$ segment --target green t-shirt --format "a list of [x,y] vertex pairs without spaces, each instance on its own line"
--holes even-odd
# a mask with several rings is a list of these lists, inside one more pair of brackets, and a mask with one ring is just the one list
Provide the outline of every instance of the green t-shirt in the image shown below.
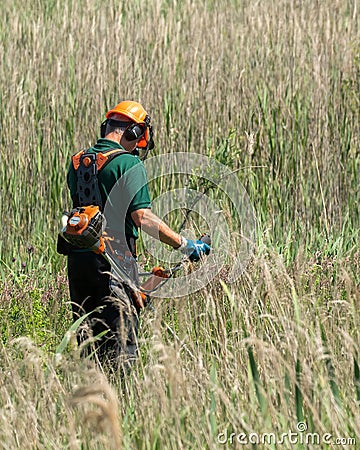
[[[98,173],[99,185],[103,206],[103,211],[107,221],[107,228],[109,232],[113,231],[120,235],[124,233],[128,236],[138,239],[138,229],[133,221],[131,217],[131,212],[145,208],[151,208],[151,202],[147,182],[147,177],[145,167],[139,158],[129,153],[125,153],[116,156]],[[116,142],[106,139],[99,139],[95,145],[87,151],[94,153],[103,152],[114,149],[124,150],[122,146]],[[67,176],[67,181],[71,196],[74,202],[76,198],[77,184],[77,179],[75,171],[71,162]]]

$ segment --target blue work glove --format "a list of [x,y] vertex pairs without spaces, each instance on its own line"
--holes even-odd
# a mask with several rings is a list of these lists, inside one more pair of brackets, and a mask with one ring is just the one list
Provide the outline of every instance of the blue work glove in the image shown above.
[[209,255],[210,251],[210,246],[200,240],[189,240],[182,237],[182,243],[178,250],[185,255],[189,257],[190,261],[194,262],[199,261],[201,257],[205,255]]

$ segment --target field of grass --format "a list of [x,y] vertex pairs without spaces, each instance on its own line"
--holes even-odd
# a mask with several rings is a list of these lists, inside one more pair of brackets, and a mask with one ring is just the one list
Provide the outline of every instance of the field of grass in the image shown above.
[[[0,23],[0,128],[1,132],[0,205],[2,230],[0,244],[0,449],[143,449],[294,448],[298,449],[357,448],[360,441],[360,253],[359,249],[360,205],[360,21],[358,0],[310,0],[296,1],[202,0],[104,1],[96,0],[2,0]],[[206,288],[185,298],[157,300],[155,313],[149,310],[143,314],[140,333],[141,355],[130,375],[121,380],[118,374],[103,373],[90,362],[80,359],[72,331],[66,276],[66,261],[54,251],[61,212],[70,206],[64,178],[72,154],[96,141],[105,112],[124,98],[142,102],[155,124],[156,155],[178,152],[192,152],[211,157],[235,171],[247,191],[257,217],[257,239],[254,255],[245,273],[234,284],[228,284],[225,270]],[[153,197],[181,185],[182,180],[171,177],[150,183]],[[224,214],[233,232],[238,227],[225,203]]]

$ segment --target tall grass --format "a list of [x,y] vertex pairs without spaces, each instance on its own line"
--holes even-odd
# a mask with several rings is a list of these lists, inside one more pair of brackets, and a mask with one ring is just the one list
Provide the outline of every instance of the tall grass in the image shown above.
[[[157,152],[186,151],[214,154],[225,162],[241,167],[240,176],[248,189],[264,228],[272,227],[271,238],[281,241],[290,229],[300,241],[305,234],[310,243],[316,242],[319,235],[331,241],[332,236],[359,228],[359,181],[357,171],[359,163],[359,35],[356,2],[338,2],[330,9],[325,2],[307,1],[298,6],[286,1],[259,5],[248,2],[183,2],[181,6],[175,2],[136,2],[130,8],[122,2],[36,2],[25,7],[15,2],[4,1],[1,27],[2,59],[2,156],[8,163],[1,166],[1,180],[5,190],[2,207],[5,232],[2,254],[9,255],[8,246],[14,247],[13,234],[29,239],[43,230],[54,230],[57,211],[67,203],[63,177],[70,155],[80,147],[90,145],[99,134],[99,124],[107,108],[123,98],[136,98],[143,102],[153,117],[157,134]],[[251,155],[246,152],[246,131],[255,133],[255,143]],[[230,138],[230,151],[224,156],[223,148]]]
[[[46,348],[37,347],[24,338],[12,340],[2,347],[1,370],[2,374],[0,428],[3,448],[82,448],[114,448],[114,440],[122,438],[124,448],[220,448],[219,435],[235,433],[275,433],[278,439],[290,430],[295,433],[297,422],[307,422],[307,433],[330,434],[335,438],[358,438],[360,429],[358,402],[359,380],[358,365],[359,289],[352,280],[354,274],[335,271],[331,260],[320,263],[308,262],[296,276],[285,269],[281,256],[270,254],[257,259],[247,276],[233,293],[222,283],[213,284],[211,291],[204,291],[192,297],[156,304],[156,314],[149,311],[143,317],[141,339],[141,357],[129,375],[122,379],[118,373],[108,375],[108,380],[88,362],[81,361],[74,345],[53,357]],[[294,448],[329,448],[311,441],[308,446]],[[283,448],[293,448],[288,441]]]
[[[0,243],[2,343],[0,395],[1,445],[5,448],[185,448],[219,448],[218,433],[296,431],[296,422],[306,421],[309,431],[341,437],[359,436],[359,289],[360,37],[357,1],[244,1],[158,0],[151,2],[44,0],[3,0],[0,22],[0,88],[1,160],[0,170],[2,235]],[[237,285],[227,286],[226,267],[217,282],[194,297],[158,303],[156,315],[144,313],[141,333],[142,355],[130,376],[121,381],[115,375],[108,380],[70,348],[55,358],[55,349],[71,325],[63,259],[54,252],[59,213],[70,204],[64,178],[71,154],[95,142],[105,111],[125,97],[142,101],[153,119],[156,135],[156,154],[184,151],[210,155],[237,172],[254,205],[260,230],[253,263]],[[155,195],[182,183],[175,178],[158,180],[150,186]]]

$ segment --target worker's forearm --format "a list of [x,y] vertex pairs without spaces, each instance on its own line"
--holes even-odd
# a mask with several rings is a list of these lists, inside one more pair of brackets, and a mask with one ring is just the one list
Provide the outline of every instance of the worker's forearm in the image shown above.
[[149,210],[142,215],[140,225],[142,230],[143,230],[148,234],[164,243],[169,245],[174,248],[178,248],[181,244],[181,236],[177,233],[173,231],[170,227],[157,216]]

